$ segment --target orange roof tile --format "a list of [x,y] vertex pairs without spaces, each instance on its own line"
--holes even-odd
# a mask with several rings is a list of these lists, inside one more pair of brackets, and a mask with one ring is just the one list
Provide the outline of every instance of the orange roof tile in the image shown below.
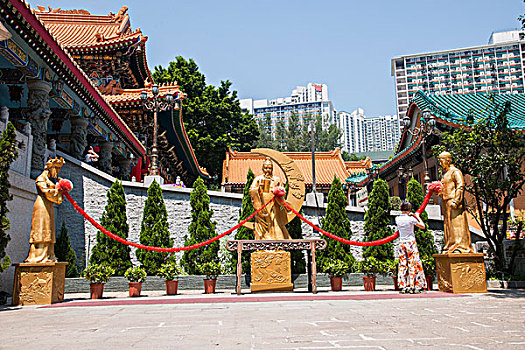
[[142,37],[142,33],[140,29],[133,31],[131,30],[129,16],[126,14],[127,8],[123,7],[117,15],[111,13],[108,15],[92,15],[88,12],[84,10],[72,10],[66,11],[58,9],[44,11],[44,8],[39,7],[40,10],[35,10],[35,14],[59,43],[69,49],[87,47],[101,47],[123,42],[132,41],[136,41],[141,38],[146,41],[147,37]]
[[[152,96],[151,90],[151,86],[147,86],[144,90],[143,88],[137,89],[122,89],[118,90],[116,94],[112,95],[104,95],[104,98],[111,104],[140,102],[140,95],[142,91],[146,90],[148,93],[148,98]],[[178,94],[177,98],[182,99],[186,99],[187,95],[184,93],[180,92],[178,85],[163,85],[159,87],[159,98],[163,98],[170,92],[174,95]]]
[[357,161],[346,161],[345,163],[346,169],[349,173],[350,174],[357,174],[366,173],[366,169],[372,167],[372,162],[371,160],[368,156],[366,159]]
[[[248,169],[252,169],[253,173],[259,176],[265,156],[247,152],[230,151],[226,153],[226,158],[223,162],[223,169],[222,184],[239,185],[245,185]],[[343,182],[349,175],[342,158],[340,149],[336,148],[336,150],[328,152],[315,152],[316,176],[316,185],[330,185],[335,176]],[[282,152],[295,162],[304,176],[306,185],[312,185],[312,156],[311,152]],[[284,174],[278,166],[274,166],[274,174],[284,180]]]

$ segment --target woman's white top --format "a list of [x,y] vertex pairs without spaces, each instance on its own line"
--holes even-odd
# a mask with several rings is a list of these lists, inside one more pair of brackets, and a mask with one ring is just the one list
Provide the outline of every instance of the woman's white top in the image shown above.
[[417,219],[407,214],[401,214],[400,216],[396,217],[395,221],[399,231],[399,235],[400,241],[410,241],[415,240],[414,227],[418,222]]

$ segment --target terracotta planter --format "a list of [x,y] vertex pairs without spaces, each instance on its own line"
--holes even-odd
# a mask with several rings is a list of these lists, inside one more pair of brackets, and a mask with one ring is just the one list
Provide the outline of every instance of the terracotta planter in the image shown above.
[[367,291],[375,291],[376,280],[376,276],[363,276],[364,290]]
[[394,288],[395,291],[399,291],[400,289],[398,285],[397,278],[397,276],[392,276]]
[[91,283],[90,285],[90,289],[91,299],[100,299],[103,297],[103,293],[104,283]]
[[204,284],[205,294],[211,294],[215,293],[216,281],[216,279],[204,279]]
[[343,277],[330,277],[331,289],[333,291],[341,291],[342,289],[342,283]]
[[132,297],[139,297],[141,294],[141,290],[142,282],[128,282],[129,290],[129,296]]
[[425,290],[430,291],[432,290],[432,289],[434,278],[434,276],[430,275],[425,275],[426,280],[427,284],[427,289]]
[[174,280],[170,281],[166,280],[165,282],[166,288],[166,294],[169,295],[176,295],[178,290],[178,280]]

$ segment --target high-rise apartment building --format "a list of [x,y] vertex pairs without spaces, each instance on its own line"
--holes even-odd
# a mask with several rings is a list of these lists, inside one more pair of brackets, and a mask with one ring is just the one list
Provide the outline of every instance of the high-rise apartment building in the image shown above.
[[453,94],[501,93],[508,94],[524,93],[525,32],[515,30],[492,33],[488,45],[396,57],[392,59],[392,69],[391,73],[395,78],[397,113],[402,119],[406,114],[408,105],[416,91],[421,90],[430,95]]
[[333,123],[336,123],[336,113],[332,103],[328,97],[328,89],[326,84],[322,84],[308,83],[307,86],[298,86],[292,92],[290,96],[282,98],[254,100],[250,98],[240,100],[240,106],[243,111],[254,115],[254,117],[258,122],[269,115],[272,122],[272,129],[274,130],[279,120],[283,120],[286,127],[288,124],[288,120],[294,112],[298,116],[301,123],[311,116],[322,116],[323,126],[326,127]]
[[364,113],[363,109],[359,108],[351,113],[342,111],[337,114],[338,124],[343,133],[342,138],[342,148],[349,153],[355,153],[381,151],[393,151],[401,135],[401,129],[399,119],[397,115],[373,117],[366,117]]

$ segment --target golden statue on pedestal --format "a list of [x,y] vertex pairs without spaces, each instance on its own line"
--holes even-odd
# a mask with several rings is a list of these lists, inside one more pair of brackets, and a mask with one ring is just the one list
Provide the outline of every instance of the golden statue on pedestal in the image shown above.
[[55,221],[53,203],[61,204],[63,200],[62,192],[58,189],[53,181],[51,181],[50,177],[58,179],[58,175],[64,163],[64,159],[62,158],[49,159],[46,164],[43,172],[35,180],[38,194],[33,209],[31,224],[30,241],[30,248],[28,257],[25,260],[26,263],[34,263],[57,262],[54,252],[55,236]]
[[[256,240],[279,240],[291,238],[285,226],[287,222],[287,212],[285,208],[275,201],[268,204],[255,218],[255,225],[254,234]],[[284,186],[278,176],[273,176],[273,164],[270,158],[266,158],[262,167],[263,174],[256,177],[253,182],[249,190],[253,205],[256,210],[260,209],[263,205],[269,201],[274,197],[273,190],[278,187]]]

